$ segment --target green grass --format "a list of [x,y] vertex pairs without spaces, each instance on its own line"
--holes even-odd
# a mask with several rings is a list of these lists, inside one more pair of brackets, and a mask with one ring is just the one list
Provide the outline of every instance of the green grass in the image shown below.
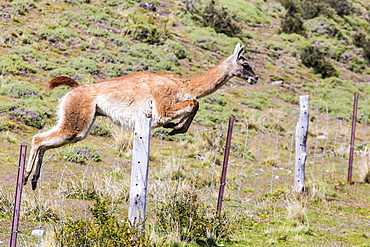
[[[6,2],[0,11],[2,35],[0,36],[0,133],[2,148],[0,162],[5,166],[0,175],[4,181],[11,181],[18,159],[19,143],[30,143],[33,135],[43,129],[50,129],[55,122],[55,108],[59,99],[71,89],[59,88],[52,92],[46,92],[47,81],[58,75],[71,76],[79,82],[89,84],[103,79],[125,75],[135,71],[170,72],[186,76],[193,76],[204,72],[232,53],[236,43],[245,44],[246,54],[261,80],[253,86],[234,78],[217,93],[200,100],[200,109],[188,134],[169,137],[164,129],[153,130],[151,161],[155,180],[149,196],[171,197],[179,179],[183,183],[177,192],[186,192],[191,188],[214,187],[218,182],[227,121],[230,116],[235,116],[237,129],[233,135],[232,162],[245,160],[245,166],[231,168],[232,179],[242,178],[242,168],[245,174],[285,167],[288,163],[292,142],[291,131],[300,95],[310,94],[312,109],[309,139],[334,135],[341,139],[349,125],[354,92],[360,92],[358,124],[361,128],[368,125],[369,84],[370,76],[367,35],[370,26],[365,17],[370,8],[368,2],[349,1],[357,10],[349,15],[344,12],[353,8],[340,9],[334,1],[329,1],[330,11],[315,16],[308,12],[302,12],[302,25],[306,30],[300,34],[283,33],[280,24],[286,12],[279,2],[259,1],[216,1],[218,10],[225,10],[228,21],[241,29],[241,33],[227,32],[203,21],[202,16],[190,11],[178,0],[152,1],[159,8],[156,13],[137,7],[138,1],[118,0],[19,1]],[[343,185],[335,168],[344,162],[339,151],[337,156],[307,163],[314,174],[325,169],[331,172],[326,178],[336,183],[314,181],[306,198],[295,198],[289,186],[273,189],[246,184],[239,190],[236,184],[229,184],[230,193],[224,201],[235,206],[225,208],[227,237],[216,236],[217,231],[205,238],[205,228],[217,229],[216,222],[206,207],[216,204],[212,201],[207,204],[190,203],[185,199],[175,202],[165,201],[159,206],[150,205],[151,212],[162,212],[161,229],[155,229],[155,219],[148,219],[148,228],[153,227],[150,240],[158,246],[214,246],[222,244],[226,246],[347,246],[368,244],[369,201],[367,184]],[[108,149],[107,153],[93,153],[90,149],[111,146],[117,134],[109,128],[109,122],[103,121],[95,125],[90,136],[79,145],[57,149],[44,168],[44,176],[91,171],[90,177],[74,177],[67,181],[45,181],[42,190],[45,201],[40,201],[26,188],[29,210],[24,220],[25,228],[41,223],[57,223],[64,219],[55,217],[55,211],[61,216],[85,215],[93,205],[94,196],[98,194],[105,199],[113,199],[114,206],[127,206],[127,167],[117,170],[116,159],[127,163],[131,158],[130,147],[123,150]],[[66,209],[47,207],[57,193],[61,199],[68,199]],[[166,214],[174,203],[184,208],[172,223]],[[336,141],[317,140],[317,148],[336,149],[339,145]],[[11,215],[3,212],[0,216],[1,229],[8,229]],[[211,5],[209,1],[197,1],[193,4],[200,11]],[[235,199],[235,194],[259,200],[252,204]],[[327,129],[323,123],[326,117],[341,124]],[[35,242],[27,232],[21,234],[25,243]],[[310,52],[302,53],[305,47],[312,47],[318,56],[310,57]],[[87,155],[76,156],[74,149],[82,147]],[[105,193],[110,184],[117,189],[118,194]],[[367,142],[368,135],[357,135],[357,142]],[[1,208],[9,207],[9,203],[2,193]],[[199,223],[197,231],[188,231],[192,226],[191,219]],[[270,177],[262,176],[258,180],[267,184],[272,181]],[[189,209],[199,209],[199,214],[191,218]],[[271,81],[285,81],[281,86],[271,86]],[[97,218],[82,224],[98,225]],[[166,186],[153,187],[162,180],[166,180]],[[199,193],[198,200],[204,200],[210,196]],[[102,224],[100,230],[105,231],[112,226]],[[185,158],[179,160],[170,158],[185,154]],[[188,222],[181,222],[181,212]],[[14,194],[5,191],[11,199]],[[293,209],[298,210],[297,214],[292,216]],[[121,225],[113,219],[110,223]],[[100,157],[90,164],[93,157]],[[213,132],[202,130],[215,128]],[[362,145],[357,151],[365,151]],[[103,169],[99,173],[92,169]],[[333,73],[327,74],[329,67]],[[297,208],[291,206],[296,201]],[[32,218],[36,212],[38,219]],[[281,170],[275,170],[277,176]]]

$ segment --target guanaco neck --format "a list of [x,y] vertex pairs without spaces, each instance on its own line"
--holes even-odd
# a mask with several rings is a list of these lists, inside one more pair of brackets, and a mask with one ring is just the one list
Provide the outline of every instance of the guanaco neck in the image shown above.
[[198,99],[206,96],[214,92],[222,86],[229,80],[233,77],[230,72],[231,61],[232,57],[229,57],[216,66],[211,69],[202,75],[190,78],[185,81],[185,85],[184,90],[186,94],[193,95]]

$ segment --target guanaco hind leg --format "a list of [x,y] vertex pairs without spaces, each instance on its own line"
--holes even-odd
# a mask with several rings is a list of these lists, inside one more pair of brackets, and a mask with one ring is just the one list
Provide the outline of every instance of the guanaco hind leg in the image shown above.
[[78,97],[75,101],[73,97],[66,98],[60,113],[60,121],[55,127],[48,131],[38,134],[33,137],[30,156],[25,171],[24,183],[26,183],[31,173],[35,169],[32,185],[33,190],[35,190],[37,185],[37,180],[39,179],[41,172],[43,156],[47,150],[63,146],[64,145],[77,142],[87,137],[95,118],[96,106],[91,102],[85,102]]
[[32,146],[29,159],[25,171],[24,184],[28,181],[30,175],[34,170],[34,175],[31,182],[32,184],[32,189],[35,190],[37,185],[37,180],[39,179],[41,172],[43,157],[46,151],[50,149],[59,147],[65,145],[69,143],[74,143],[83,139],[87,136],[87,134],[83,135],[77,135],[63,134],[63,132],[59,130],[51,130],[34,136],[32,143]]

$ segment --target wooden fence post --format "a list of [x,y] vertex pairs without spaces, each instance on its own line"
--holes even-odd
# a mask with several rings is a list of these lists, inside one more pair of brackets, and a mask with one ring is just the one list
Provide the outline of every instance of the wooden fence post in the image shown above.
[[142,118],[136,120],[135,124],[133,150],[132,159],[131,183],[130,187],[129,204],[129,210],[128,215],[129,219],[133,225],[138,225],[138,230],[140,230],[140,224],[144,222],[146,211],[146,197],[148,178],[149,153],[150,145],[150,141],[151,125],[152,119]]
[[296,127],[295,156],[294,182],[294,188],[295,192],[300,193],[304,191],[305,187],[305,164],[307,156],[306,151],[306,145],[308,132],[309,118],[309,95],[304,96],[300,96],[300,110],[299,119]]

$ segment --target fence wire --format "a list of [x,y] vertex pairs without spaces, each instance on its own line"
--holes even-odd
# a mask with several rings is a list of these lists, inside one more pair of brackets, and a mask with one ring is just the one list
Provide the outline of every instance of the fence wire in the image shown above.
[[[47,153],[44,159],[42,173],[37,190],[33,192],[28,185],[23,188],[23,194],[19,229],[18,246],[38,246],[34,237],[29,233],[33,230],[40,229],[50,231],[61,230],[68,224],[83,221],[98,215],[92,215],[90,210],[96,197],[107,199],[111,202],[111,209],[107,213],[123,217],[127,215],[130,186],[131,155],[129,142],[123,145],[106,147],[77,153],[73,145],[68,152]],[[283,109],[252,119],[235,121],[233,133],[223,207],[227,211],[240,210],[257,205],[261,200],[278,196],[280,191],[290,191],[293,185],[295,127],[298,119],[299,108]],[[222,156],[228,126],[219,126],[208,130],[198,130],[191,134],[179,137],[172,142],[161,139],[152,139],[151,146],[147,201],[147,218],[156,217],[158,205],[171,204],[175,206],[175,201],[192,194],[213,211],[216,207],[220,180]],[[348,101],[311,105],[311,114],[307,147],[306,178],[314,181],[318,179],[345,180],[347,173],[350,133],[351,112],[346,117],[336,112],[337,104],[349,103]],[[0,187],[0,244],[9,244],[17,166],[12,162],[14,167],[12,176],[0,173],[4,182]],[[368,158],[367,147],[369,139],[368,116],[363,107],[360,111],[356,135],[356,153],[354,165],[355,179],[361,180],[360,172],[361,162]],[[1,160],[18,160],[18,155],[0,155]],[[87,235],[90,229],[86,228],[83,234]]]

